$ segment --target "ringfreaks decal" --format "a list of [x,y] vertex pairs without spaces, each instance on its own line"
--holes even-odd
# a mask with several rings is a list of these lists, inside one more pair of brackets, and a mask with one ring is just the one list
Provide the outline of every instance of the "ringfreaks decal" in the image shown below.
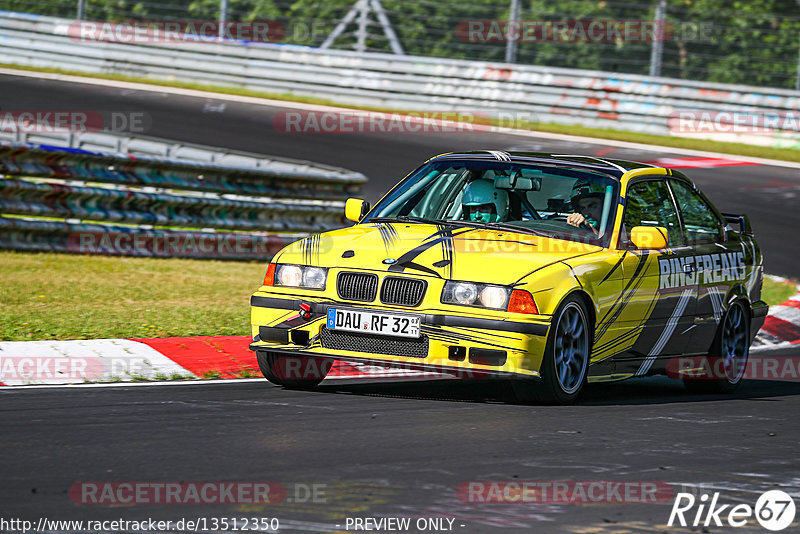
[[659,258],[660,278],[659,289],[668,289],[681,286],[692,285],[699,283],[719,283],[731,280],[742,280],[745,276],[744,254],[739,252],[731,253],[689,256],[674,258]]

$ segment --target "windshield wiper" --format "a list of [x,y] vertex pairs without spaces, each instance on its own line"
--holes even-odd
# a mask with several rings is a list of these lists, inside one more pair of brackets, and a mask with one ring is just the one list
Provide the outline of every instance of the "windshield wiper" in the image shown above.
[[424,218],[422,217],[401,215],[403,216],[389,217],[372,217],[369,222],[383,222],[390,221],[415,222],[429,224],[456,225],[457,221]]
[[526,233],[539,236],[551,238],[558,238],[555,234],[550,233],[539,230],[533,228],[520,226],[508,223],[502,222],[497,222],[495,223],[485,223],[489,228],[493,228],[504,229],[521,233]]
[[507,230],[527,234],[536,235],[551,238],[557,237],[553,234],[531,228],[504,222],[490,222],[470,221],[458,220],[456,221],[448,221],[453,224],[460,226],[468,226],[478,228],[494,230]]
[[390,221],[413,222],[432,224],[438,224],[448,226],[481,228],[484,229],[505,230],[551,238],[555,238],[557,235],[534,229],[501,222],[490,223],[477,221],[453,220],[429,219],[421,217],[404,215],[393,217],[372,217],[369,222],[383,222]]

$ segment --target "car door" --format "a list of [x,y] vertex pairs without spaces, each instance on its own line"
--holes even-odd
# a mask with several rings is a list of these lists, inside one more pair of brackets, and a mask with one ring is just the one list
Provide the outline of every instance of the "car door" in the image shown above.
[[[643,178],[630,183],[625,194],[625,208],[622,225],[620,247],[626,249],[622,265],[623,273],[623,299],[627,299],[626,309],[620,316],[621,326],[635,341],[622,353],[617,356],[616,372],[627,372],[637,375],[644,375],[650,372],[657,358],[683,353],[687,346],[693,324],[697,293],[697,278],[690,272],[693,268],[691,247],[687,246],[674,198],[664,175],[657,178]],[[666,228],[668,239],[666,249],[638,250],[627,238],[635,226],[653,226]]]
[[726,307],[726,299],[733,285],[745,277],[744,256],[740,243],[727,241],[723,221],[708,201],[687,181],[671,178],[669,184],[677,203],[686,239],[694,254],[698,285],[698,296],[693,326],[690,352],[707,352],[711,345]]

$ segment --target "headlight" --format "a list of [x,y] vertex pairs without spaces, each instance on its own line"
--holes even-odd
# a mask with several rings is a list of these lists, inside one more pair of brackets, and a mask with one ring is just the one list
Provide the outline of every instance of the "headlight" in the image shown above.
[[299,287],[313,289],[324,289],[326,285],[327,275],[327,268],[292,265],[276,265],[275,286]]
[[507,288],[496,286],[486,286],[480,291],[479,298],[481,304],[489,308],[501,309],[505,309],[508,299],[508,292]]
[[302,282],[302,286],[305,287],[319,289],[324,289],[326,284],[327,270],[325,269],[313,267],[303,269]]
[[464,282],[448,281],[445,285],[442,296],[442,303],[484,307],[489,308],[506,310],[511,289],[507,287],[494,285],[478,284],[470,282]]
[[452,294],[450,299],[455,303],[467,305],[473,305],[478,295],[476,284],[468,283],[456,283],[452,285]]

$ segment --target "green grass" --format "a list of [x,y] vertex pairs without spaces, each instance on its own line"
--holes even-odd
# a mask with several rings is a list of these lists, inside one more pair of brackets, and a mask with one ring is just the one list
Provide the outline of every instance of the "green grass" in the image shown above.
[[[86,339],[105,338],[137,338],[214,335],[249,335],[249,295],[260,286],[265,268],[262,263],[171,259],[133,258],[0,251],[0,340]],[[795,293],[795,284],[779,283],[765,277],[762,298],[770,305],[779,304]],[[240,377],[260,376],[255,370],[244,369]],[[218,378],[219,372],[211,372],[202,378]],[[155,376],[154,380],[166,380],[167,376]],[[187,378],[180,376],[169,376],[170,380]]]
[[[517,121],[513,124],[491,120],[492,124],[549,133],[573,135],[628,142],[666,146],[670,147],[796,162],[800,162],[800,150],[791,148],[766,147],[708,140],[647,134],[608,129],[590,128],[581,126]],[[0,67],[27,71],[44,72],[147,84],[158,86],[174,87],[233,95],[306,103],[375,111],[396,111],[391,109],[363,106],[344,105],[330,100],[286,94],[263,92],[228,86],[205,85],[194,83],[101,73],[89,73],[59,69],[22,66],[0,62]]]
[[107,338],[142,338],[178,336],[225,335],[249,335],[249,296],[263,281],[265,264],[257,262],[232,262],[177,259],[130,258],[42,253],[24,253],[0,251],[0,340],[84,339]]
[[779,304],[785,301],[797,292],[797,284],[795,283],[778,282],[765,277],[763,281],[762,298],[770,306]]

